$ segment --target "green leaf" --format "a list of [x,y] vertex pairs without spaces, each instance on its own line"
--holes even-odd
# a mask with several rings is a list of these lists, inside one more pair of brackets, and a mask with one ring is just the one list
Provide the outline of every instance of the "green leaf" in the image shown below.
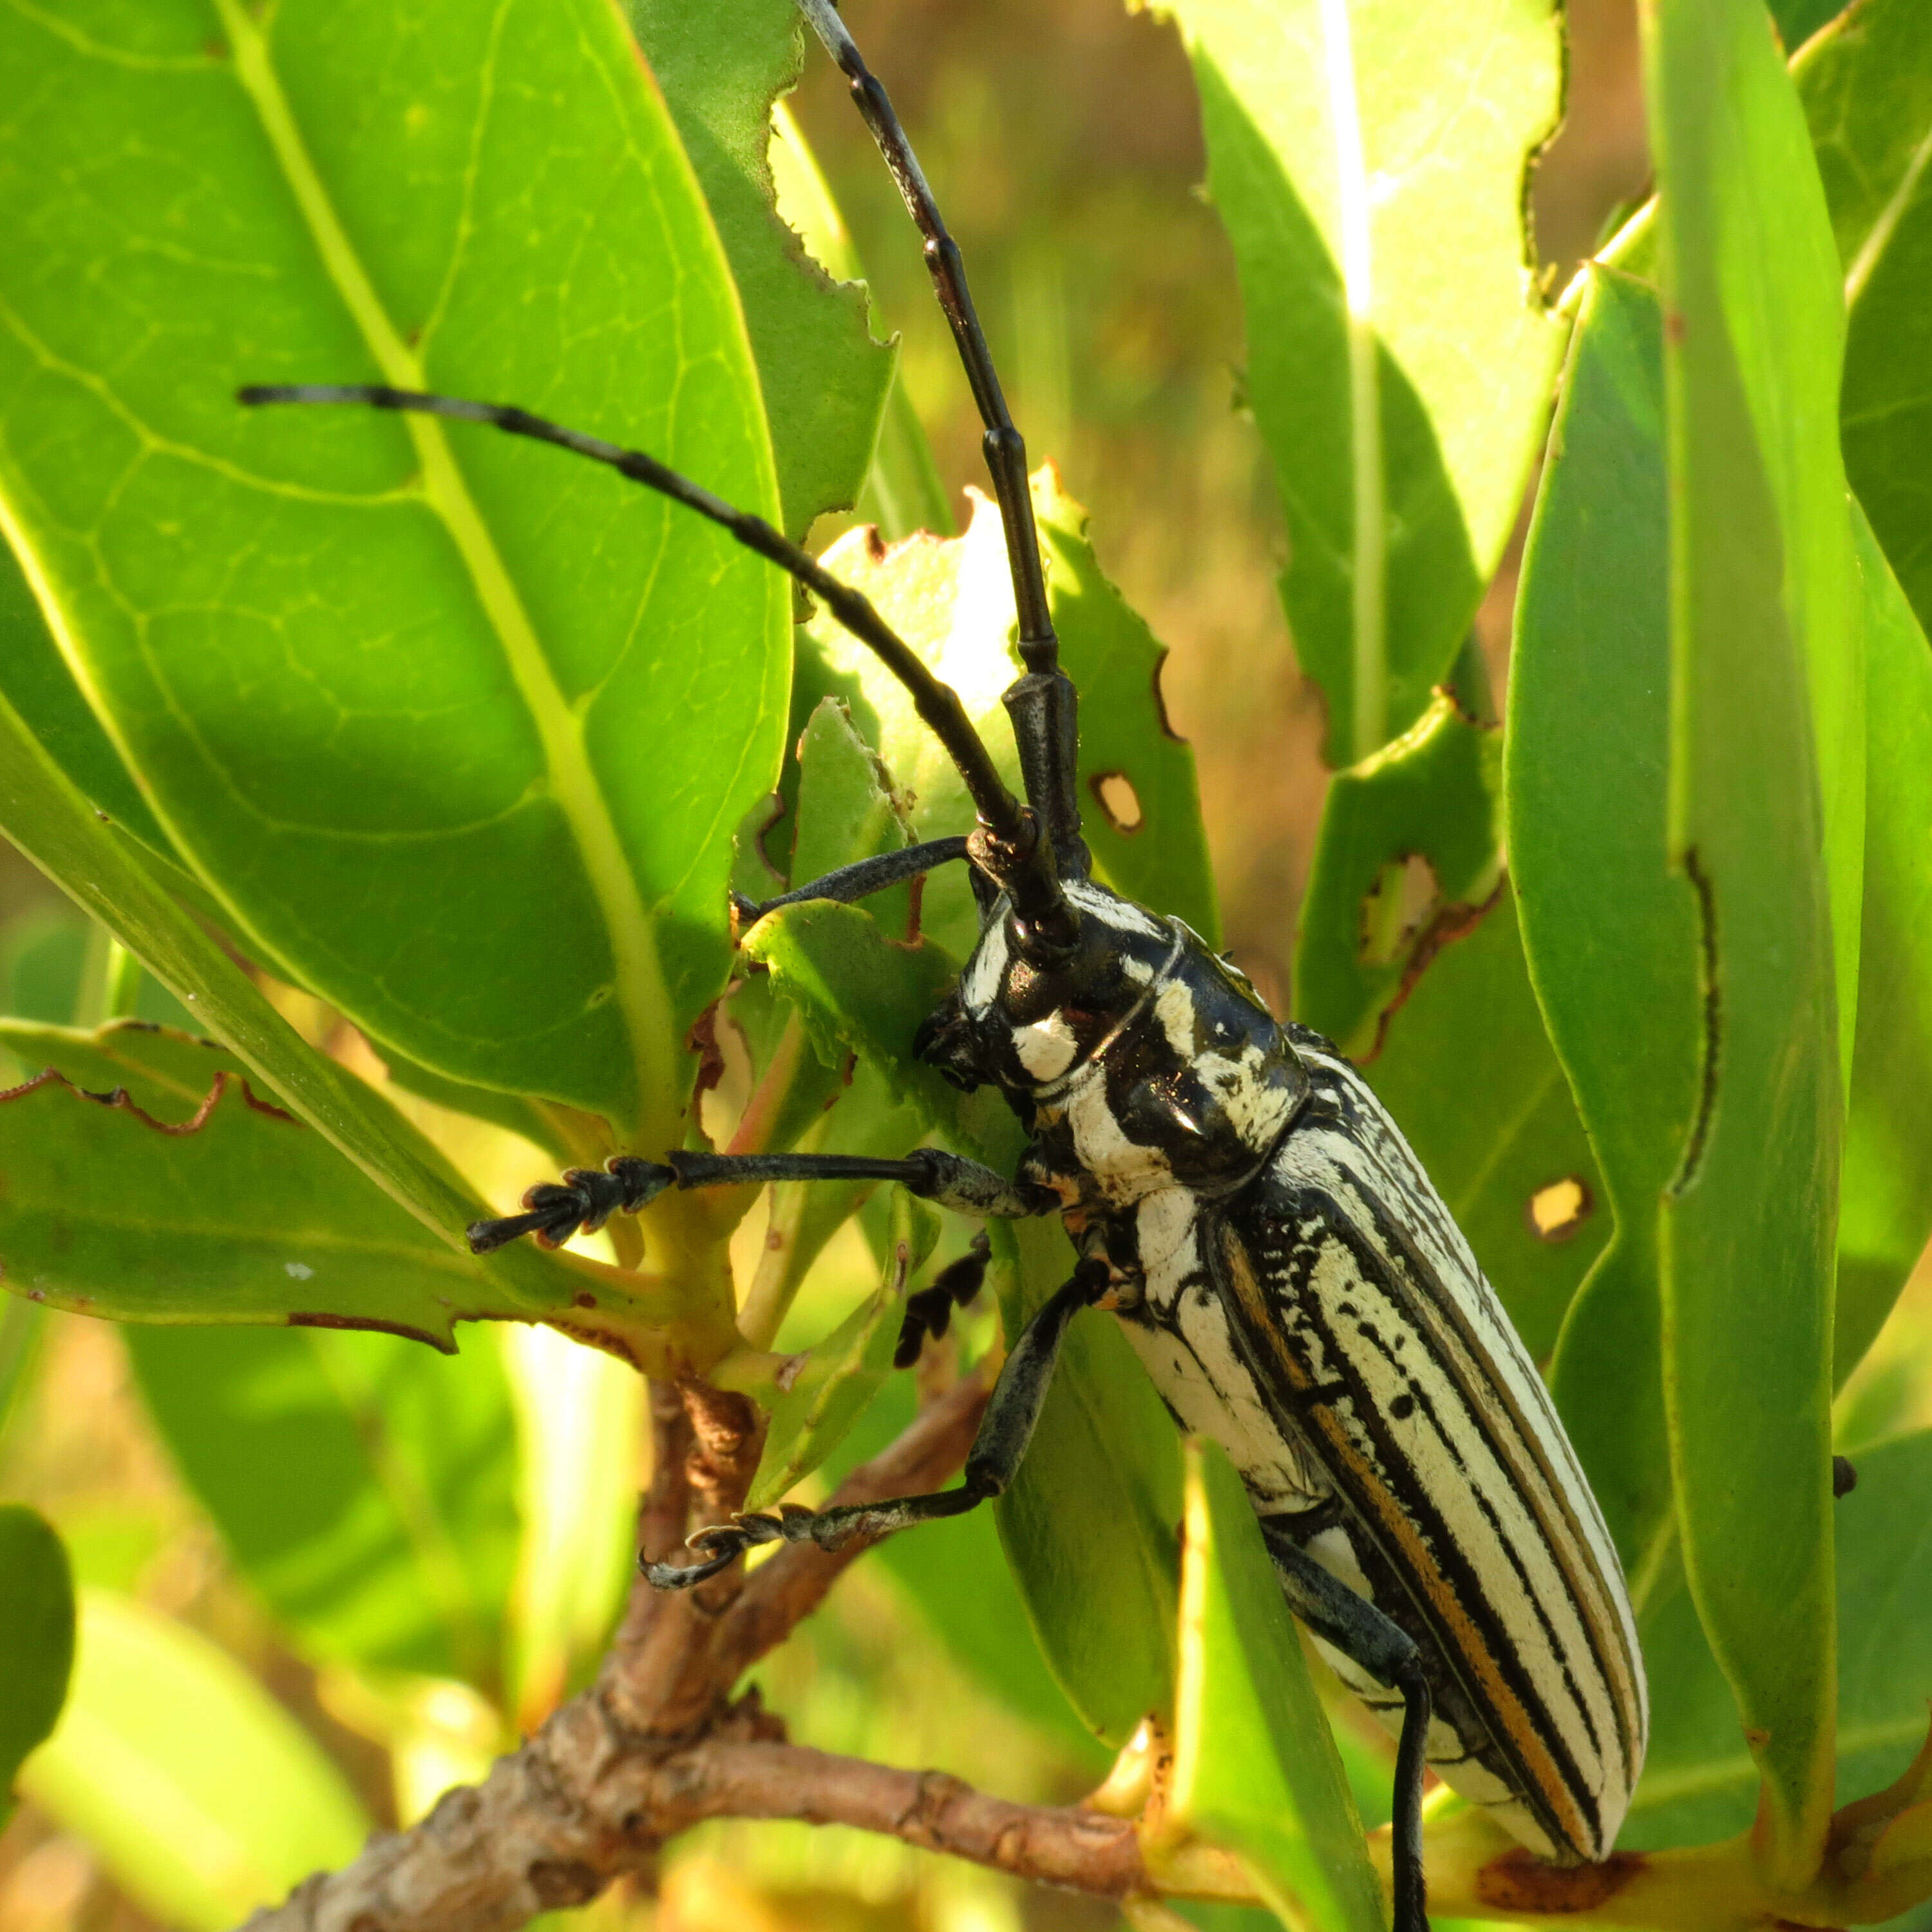
[[626,10],[671,111],[731,264],[762,386],[786,530],[800,540],[820,513],[852,506],[866,478],[896,361],[893,348],[871,338],[866,293],[854,279],[835,282],[806,252],[776,210],[769,157],[773,102],[796,83],[801,70],[801,23],[793,0],[758,0],[734,12],[729,32],[720,33],[716,8],[702,0],[627,0]]
[[[387,1196],[320,1136],[255,1091],[236,1058],[212,1043],[136,1022],[118,1023],[94,1034],[0,1022],[0,1043],[25,1064],[57,1071],[0,1100],[0,1249],[7,1287],[63,1307],[120,1321],[182,1323],[286,1322],[386,1328],[452,1352],[452,1324],[460,1317],[526,1316],[530,1310],[479,1262],[446,1244]],[[112,1188],[76,1186],[88,1172],[113,1176]]]
[[517,1512],[522,1532],[511,1608],[514,1724],[525,1735],[534,1731],[566,1694],[576,1688],[602,1655],[635,1572],[638,1497],[646,1472],[640,1467],[646,1426],[644,1383],[629,1366],[543,1328],[516,1325],[498,1330],[516,1420]]
[[1625,276],[1598,272],[1580,313],[1522,564],[1510,674],[1505,770],[1509,849],[1529,971],[1600,1171],[1615,1233],[1577,1297],[1552,1367],[1552,1388],[1626,1568],[1632,1574],[1671,1503],[1660,1373],[1658,1206],[1678,1164],[1698,1096],[1697,910],[1693,888],[1666,867],[1670,661],[1662,320],[1654,294]]
[[380,1056],[389,1078],[396,1087],[454,1112],[489,1122],[524,1138],[550,1155],[559,1167],[568,1163],[580,1154],[566,1138],[555,1110],[541,1102],[450,1079],[388,1048]]
[[1767,0],[1780,38],[1787,50],[1797,50],[1815,33],[1844,10],[1850,10],[1846,0]]
[[1496,800],[1499,734],[1463,716],[1449,694],[1442,692],[1405,734],[1364,761],[1336,774],[1329,790],[1299,921],[1295,964],[1296,1016],[1358,1058],[1376,1050],[1389,1011],[1437,946],[1468,923],[1496,892],[1501,868]]
[[744,1505],[752,1510],[767,1508],[822,1464],[838,1445],[882,1388],[891,1372],[910,1276],[929,1255],[940,1231],[938,1215],[914,1198],[896,1189],[892,1204],[892,1228],[881,1284],[806,1357],[794,1380],[772,1411],[760,1460]]
[[1927,376],[1932,335],[1924,298],[1928,250],[1932,243],[1932,38],[1924,10],[1911,0],[1864,0],[1808,48],[1793,66],[1830,208],[1849,311],[1840,412],[1845,464],[1852,484],[1923,626],[1932,622],[1932,542],[1924,507],[1932,475],[1926,452],[1932,426],[1932,386]]
[[[1932,1681],[1932,1626],[1925,1616],[1922,1581],[1932,1554],[1932,1432],[1918,1432],[1857,1454],[1858,1487],[1834,1505],[1839,1615],[1837,1797],[1840,1804],[1877,1790],[1902,1773],[1926,1735],[1926,1685]],[[1642,1647],[1652,1692],[1652,1728],[1646,1765],[1619,1846],[1639,1850],[1714,1841],[1750,1828],[1757,1802],[1758,1771],[1738,1730],[1736,1705],[1702,1634],[1680,1570],[1672,1569],[1654,1593],[1642,1621]]]
[[1186,1446],[1186,1520],[1174,1760],[1168,1810],[1175,1824],[1239,1854],[1284,1925],[1318,1924],[1337,1932],[1382,1932],[1383,1902],[1330,1732],[1306,1672],[1298,1636],[1245,1491],[1219,1445],[1191,1438]]
[[37,1512],[22,1503],[0,1504],[0,1814],[2,1825],[12,1810],[10,1789],[23,1759],[52,1732],[68,1693],[74,1651],[75,1604],[70,1568],[59,1536]]
[[[1180,1490],[1178,1437],[1118,1323],[1088,1314],[1069,1328],[1050,1394],[1016,1480],[994,1506],[998,1530],[1042,1651],[1067,1698],[1094,1734],[1116,1748],[1126,1744],[1145,1714],[1171,1708],[1174,1672],[1174,1630]],[[1002,1257],[1009,1233],[1019,1261],[1017,1293],[1002,1306],[1010,1346],[1021,1321],[1071,1274],[1073,1255],[1062,1229],[1050,1222],[1022,1222],[993,1226],[994,1257]]]
[[503,1622],[517,1550],[514,1438],[510,1397],[499,1353],[486,1334],[454,1361],[446,1361],[381,1335],[243,1328],[207,1330],[130,1328],[127,1344],[148,1409],[184,1480],[212,1516],[235,1562],[304,1653],[316,1660],[461,1678],[488,1688],[500,1682]]
[[[968,1114],[991,1124],[1000,1118],[985,1102],[967,1102],[932,1069],[913,1060],[910,1046],[919,1027],[958,976],[957,962],[928,936],[910,945],[889,938],[862,907],[814,899],[781,909],[758,922],[742,943],[747,959],[770,970],[775,990],[800,1013],[821,1058],[832,1064],[854,1052],[882,1076],[892,1097],[914,1107],[926,1121],[956,1130]],[[1010,1156],[1017,1156],[1018,1136],[1004,1136]]]
[[[0,698],[0,829],[84,909],[105,924],[289,1110],[325,1138],[459,1258],[468,1256],[461,1231],[484,1206],[440,1154],[370,1088],[303,1041],[213,938],[160,885],[132,844],[93,811],[38,746],[11,706]],[[569,1264],[521,1242],[502,1250],[482,1264],[488,1292],[532,1316],[573,1301],[578,1287]]]
[[227,1654],[188,1628],[111,1592],[84,1591],[73,1691],[57,1730],[23,1768],[20,1786],[44,1811],[90,1846],[121,1888],[153,1918],[199,1932],[217,1932],[281,1897],[310,1871],[342,1865],[360,1851],[369,1826],[340,1774],[277,1702]]
[[[813,710],[798,744],[799,778],[790,878],[795,888],[856,860],[901,849],[910,842],[877,755],[854,730],[849,710],[839,700],[827,698]],[[867,912],[885,932],[905,934],[910,926],[910,887],[896,887],[866,900]]]
[[[1085,515],[1046,468],[1032,482],[1049,575],[1050,603],[1065,665],[1082,692],[1081,796],[1098,876],[1118,890],[1184,918],[1210,938],[1218,930],[1190,752],[1168,730],[1156,686],[1161,648],[1103,576],[1084,538]],[[958,540],[917,536],[886,551],[864,530],[850,532],[825,554],[826,567],[866,593],[910,645],[954,687],[1010,784],[1018,784],[1017,765],[1000,695],[1022,668],[1010,642],[1014,628],[1012,592],[1000,520],[994,506],[974,492],[973,521]],[[876,748],[908,813],[913,837],[921,841],[970,829],[974,815],[958,776],[900,686],[872,657],[821,614],[801,632],[800,694],[845,698],[860,734]],[[922,929],[957,958],[964,956],[977,937],[977,914],[962,868],[950,866],[928,879],[922,902]],[[1138,812],[1138,830],[1126,832],[1109,822],[1101,798],[1111,797],[1124,820]],[[1106,783],[1117,773],[1126,777],[1132,800]]]
[[173,858],[166,839],[125,766],[64,664],[32,588],[3,532],[0,532],[0,694],[34,722],[44,748],[92,803],[134,832],[153,850]]
[[[868,1555],[868,1562],[885,1569],[943,1642],[986,1692],[1066,1746],[1082,1770],[1097,1778],[1105,1772],[1109,1756],[1070,1703],[1046,1660],[1009,1562],[1001,1548],[994,1514],[982,1509],[921,1526],[915,1535],[888,1538]],[[824,1466],[825,1480],[836,1482],[855,1466],[887,1447],[914,1419],[916,1392],[911,1376],[891,1380]]]
[[[1637,1372],[1659,1349],[1655,1214],[1696,1104],[1696,908],[1690,886],[1664,869],[1669,699],[1661,320],[1654,297],[1636,283],[1599,275],[1586,301],[1524,564],[1510,685],[1510,843],[1533,975],[1596,1148],[1617,1224],[1616,1239],[1581,1293],[1553,1366],[1553,1388],[1627,1565],[1634,1571],[1670,1503],[1660,1387]],[[1870,701],[1866,712],[1870,785],[1859,998],[1838,1239],[1834,1379],[1840,1385],[1862,1355],[1932,1230],[1932,1184],[1922,1114],[1932,1081],[1931,965],[1920,956],[1932,913],[1917,850],[1932,812],[1932,655],[1860,518]]]
[[1382,1052],[1361,1069],[1434,1181],[1532,1356],[1547,1358],[1574,1293],[1604,1244],[1606,1231],[1594,1208],[1603,1190],[1599,1171],[1535,1000],[1524,961],[1514,898],[1507,890],[1470,931],[1443,946],[1390,1019]]
[[247,412],[233,400],[239,383],[364,380],[512,400],[654,452],[754,511],[777,507],[756,377],[726,261],[670,120],[616,14],[596,0],[524,0],[490,12],[442,0],[410,9],[301,0],[258,17],[235,0],[112,7],[79,34],[36,13],[0,24],[0,66],[22,76],[0,122],[0,220],[14,238],[0,268],[0,495],[68,662],[170,837],[259,950],[387,1043],[453,1078],[570,1102],[655,1144],[673,1140],[688,1087],[680,1042],[724,980],[730,831],[776,770],[782,724],[789,595],[782,578],[716,530],[602,469],[503,437],[362,410]]
[[1932,1232],[1932,873],[1924,857],[1932,819],[1932,650],[1862,513],[1854,521],[1865,602],[1868,810],[1858,1011],[1840,1202],[1834,1354],[1835,1384],[1842,1385],[1884,1323]]
[[1832,32],[1804,46],[1792,64],[1853,308],[1862,299],[1888,250],[1924,219],[1926,194],[1924,141],[1932,121],[1932,41],[1922,10],[1907,0],[1868,0],[1842,12],[1828,0],[1811,0],[1816,10],[1837,14]]
[[1561,112],[1561,54],[1556,12],[1541,0],[1382,8],[1356,0],[1174,0],[1200,92],[1211,194],[1233,244],[1247,319],[1248,398],[1275,464],[1294,553],[1282,590],[1299,658],[1328,700],[1330,763],[1354,764],[1415,722],[1456,656],[1510,529],[1540,430],[1562,337],[1531,295],[1521,206],[1526,169]]
[[[856,507],[860,521],[874,523],[886,540],[896,542],[922,529],[946,537],[956,532],[950,497],[922,427],[905,388],[897,357],[866,482]],[[834,278],[850,283],[864,280],[864,271],[843,218],[814,157],[782,99],[773,106],[769,159],[780,218],[795,230],[812,254]]]
[[1844,1088],[1852,1040],[1864,832],[1864,711],[1855,568],[1834,429],[1843,325],[1836,252],[1796,93],[1758,0],[1663,0],[1645,20],[1651,118],[1660,187],[1672,530],[1672,855],[1699,888],[1706,999],[1701,1108],[1663,1214],[1664,1390],[1680,1525],[1691,1591],[1764,1772],[1769,1872],[1798,1883],[1815,1869],[1830,1808],[1834,1648],[1829,1476],[1832,1261]]

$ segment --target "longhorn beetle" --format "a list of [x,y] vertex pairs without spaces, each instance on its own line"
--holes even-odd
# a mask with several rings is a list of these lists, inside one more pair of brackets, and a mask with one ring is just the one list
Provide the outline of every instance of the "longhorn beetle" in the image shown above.
[[[1176,1421],[1220,1443],[1245,1483],[1286,1599],[1345,1681],[1398,1733],[1393,1827],[1396,1932],[1426,1932],[1419,1813],[1425,1764],[1538,1853],[1569,1862],[1608,1853],[1642,1762],[1647,1720],[1645,1681],[1623,1576],[1600,1515],[1540,1378],[1450,1214],[1390,1118],[1330,1042],[1301,1025],[1276,1023],[1244,977],[1183,923],[1126,901],[1091,879],[1076,796],[1077,692],[1058,664],[1021,438],[1010,418],[955,244],[892,108],[829,0],[798,4],[843,74],[910,210],[980,411],[1015,586],[1023,674],[1006,692],[1026,799],[1013,798],[958,701],[870,604],[785,537],[652,458],[508,407],[364,385],[244,388],[244,404],[358,404],[472,422],[575,451],[708,517],[802,584],[900,680],[961,773],[978,816],[974,830],[847,866],[740,914],[818,897],[851,902],[952,862],[970,864],[982,926],[957,987],[922,1025],[914,1051],[962,1088],[998,1087],[1030,1131],[1020,1172],[1012,1179],[935,1147],[891,1160],[812,1154],[624,1156],[529,1190],[521,1214],[472,1226],[478,1253],[529,1234],[552,1244],[645,1207],[664,1189],[788,1180],[880,1178],[973,1216],[1060,1214],[1081,1256],[1071,1277],[1032,1316],[1004,1364],[958,1489],[855,1507],[746,1515],[694,1535],[694,1562],[644,1560],[652,1584],[686,1588],[721,1570],[753,1545],[782,1540],[831,1547],[968,1511],[1006,1489],[1025,1454],[1069,1322],[1088,1306],[1119,1319]],[[899,1356],[908,1360],[974,1270],[909,1304]]]

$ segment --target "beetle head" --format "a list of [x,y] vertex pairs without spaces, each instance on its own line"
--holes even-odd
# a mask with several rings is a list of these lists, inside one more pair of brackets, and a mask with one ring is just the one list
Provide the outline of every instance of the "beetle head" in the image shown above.
[[1064,889],[1080,915],[1078,938],[1070,949],[1046,957],[1023,944],[1007,902],[997,904],[954,992],[922,1026],[915,1050],[954,1084],[968,1089],[988,1083],[1018,1095],[1051,1088],[1095,1054],[1148,998],[1150,988],[1177,949],[1175,930],[1138,907],[1088,881],[1067,881]]

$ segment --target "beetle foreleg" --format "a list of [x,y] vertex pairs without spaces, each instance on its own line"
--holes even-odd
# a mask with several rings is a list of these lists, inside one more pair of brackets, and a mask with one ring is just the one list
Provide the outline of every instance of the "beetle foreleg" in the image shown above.
[[1263,1520],[1261,1528],[1286,1597],[1294,1613],[1313,1632],[1403,1696],[1404,1718],[1398,1747],[1392,1808],[1393,1932],[1428,1932],[1420,1834],[1420,1809],[1432,1697],[1414,1642],[1380,1610],[1315,1562],[1286,1533]]
[[716,1574],[752,1546],[780,1540],[836,1550],[858,1536],[872,1540],[916,1525],[964,1514],[1007,1489],[1023,1460],[1049,1388],[1067,1325],[1076,1312],[1096,1300],[1107,1286],[1105,1264],[1082,1263],[1072,1277],[1044,1303],[1022,1330],[1003,1366],[964,1465],[963,1483],[958,1489],[817,1511],[790,1507],[775,1515],[752,1514],[696,1532],[688,1540],[704,1560],[688,1566],[640,1560],[646,1579],[662,1589],[687,1588]]
[[656,1163],[633,1155],[614,1157],[604,1170],[569,1169],[559,1183],[540,1184],[525,1192],[524,1214],[472,1222],[466,1232],[472,1252],[486,1254],[527,1233],[556,1246],[578,1232],[596,1232],[615,1211],[638,1212],[668,1186],[689,1187],[787,1180],[875,1179],[897,1181],[919,1196],[967,1214],[1022,1219],[1053,1211],[1060,1204],[1052,1191],[1031,1182],[1008,1179],[989,1168],[943,1150],[922,1147],[899,1159],[808,1154],[718,1154],[680,1150]]
[[848,904],[926,874],[941,865],[967,858],[969,840],[963,834],[927,842],[856,861],[764,902],[755,902],[734,892],[732,903],[742,925],[778,909],[811,899],[830,899]]

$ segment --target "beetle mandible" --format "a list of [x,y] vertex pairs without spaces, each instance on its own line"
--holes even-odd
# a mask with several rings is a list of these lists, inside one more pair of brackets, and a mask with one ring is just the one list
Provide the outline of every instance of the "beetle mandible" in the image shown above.
[[[1393,1822],[1396,1932],[1426,1932],[1419,1814],[1426,1766],[1539,1854],[1570,1862],[1608,1853],[1642,1765],[1647,1724],[1645,1681],[1624,1580],[1602,1518],[1540,1378],[1453,1220],[1396,1126],[1351,1066],[1322,1036],[1275,1020],[1244,977],[1183,923],[1127,902],[1092,879],[1077,806],[1077,692],[1058,664],[1021,438],[1010,416],[955,244],[887,97],[828,0],[798,4],[843,73],[905,200],[979,407],[1014,582],[1023,673],[1006,693],[1026,798],[1013,798],[958,700],[868,603],[777,532],[653,460],[509,407],[367,386],[292,386],[243,390],[247,403],[356,403],[466,419],[573,449],[687,506],[792,574],[899,679],[961,772],[979,818],[974,832],[861,862],[740,913],[750,916],[812,897],[852,901],[952,862],[970,865],[982,929],[958,986],[920,1029],[916,1052],[959,1085],[997,1087],[1030,1130],[1029,1150],[1012,1179],[938,1148],[887,1160],[814,1154],[625,1156],[530,1190],[522,1213],[472,1228],[478,1252],[528,1234],[552,1244],[645,1206],[664,1189],[779,1180],[880,1178],[975,1216],[1060,1214],[1081,1256],[1072,1276],[1034,1314],[1003,1366],[958,1489],[845,1508],[748,1515],[695,1534],[696,1562],[644,1562],[653,1584],[689,1587],[762,1542],[809,1541],[828,1548],[967,1511],[1006,1489],[1023,1459],[1070,1321],[1090,1306],[1118,1318],[1177,1423],[1221,1444],[1244,1482],[1287,1600],[1344,1679],[1399,1734]],[[901,1360],[944,1321],[944,1287],[909,1302]]]

